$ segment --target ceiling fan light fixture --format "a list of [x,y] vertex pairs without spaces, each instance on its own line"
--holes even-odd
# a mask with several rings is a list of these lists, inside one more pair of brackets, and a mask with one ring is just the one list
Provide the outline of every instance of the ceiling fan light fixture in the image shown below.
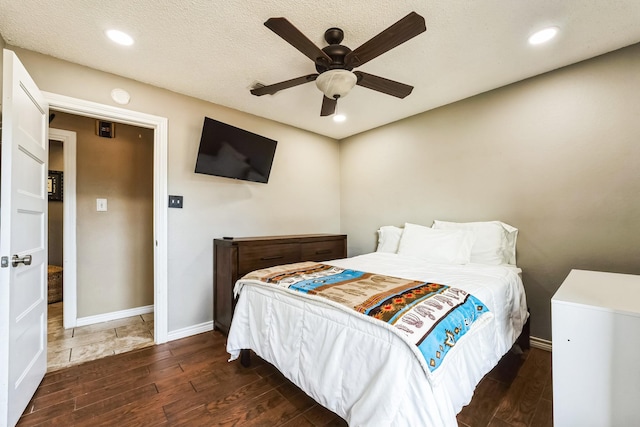
[[357,83],[357,76],[351,71],[340,69],[335,69],[333,70],[329,70],[322,73],[316,78],[316,84],[319,90],[323,92],[326,97],[331,99],[344,98]]

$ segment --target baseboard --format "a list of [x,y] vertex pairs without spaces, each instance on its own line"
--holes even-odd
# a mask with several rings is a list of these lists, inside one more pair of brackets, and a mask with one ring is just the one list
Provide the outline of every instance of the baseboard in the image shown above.
[[168,334],[168,341],[171,341],[179,339],[184,338],[204,332],[208,332],[213,330],[213,321],[209,321],[200,324],[191,326],[181,329],[174,331],[170,331]]
[[[154,305],[149,305],[125,310],[80,318],[77,319],[77,326],[83,326],[140,315],[154,312]],[[169,332],[167,341],[171,341],[187,337],[201,333],[213,330],[213,321],[209,321],[203,323],[174,331]],[[551,352],[552,350],[552,342],[541,338],[530,336],[530,343],[531,347]]]
[[149,305],[140,307],[91,316],[84,317],[76,319],[76,327],[84,326],[98,323],[121,319],[124,318],[151,313],[155,312],[154,311],[154,305]]
[[552,350],[552,341],[547,340],[540,338],[531,336],[530,339],[530,343],[531,347],[537,348],[543,350],[551,352]]

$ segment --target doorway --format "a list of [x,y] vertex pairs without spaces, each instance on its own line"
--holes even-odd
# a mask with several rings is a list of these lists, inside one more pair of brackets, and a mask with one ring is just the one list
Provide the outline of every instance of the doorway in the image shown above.
[[[167,285],[167,214],[166,210],[167,192],[167,119],[147,114],[50,93],[42,92],[52,110],[87,117],[131,125],[153,130],[153,278],[154,286],[153,295],[154,331],[153,335],[156,345],[167,341],[168,318]],[[64,327],[68,329],[78,326],[77,295],[71,291],[74,287],[66,285],[63,289],[64,313]],[[77,264],[77,254],[70,250],[70,245],[65,242],[69,239],[74,239],[78,236],[69,236],[75,233],[75,228],[67,226],[64,230],[65,248],[64,262],[65,269],[69,268],[64,277],[65,283],[78,278],[73,275],[74,269],[65,266]],[[67,194],[71,191],[69,187],[72,168],[67,167],[66,162],[75,161],[75,150],[65,150],[65,169],[69,169],[66,174]],[[70,197],[65,205],[66,218],[71,217],[76,210],[75,199]],[[105,318],[92,318],[92,321],[106,321],[112,319]]]
[[[49,174],[54,180],[49,198],[48,337],[48,371],[152,345],[153,339],[153,129],[117,123],[109,124],[114,131],[106,138],[96,131],[99,120],[51,110],[49,137]],[[67,261],[63,271],[63,204],[77,206],[64,228],[77,231],[75,237],[67,239],[65,248],[78,256],[75,268]],[[67,295],[76,295],[77,326],[63,330],[62,276]],[[65,147],[76,153],[64,167],[63,160]],[[104,211],[96,208],[96,196],[105,201]],[[76,280],[67,280],[67,276],[72,274]]]

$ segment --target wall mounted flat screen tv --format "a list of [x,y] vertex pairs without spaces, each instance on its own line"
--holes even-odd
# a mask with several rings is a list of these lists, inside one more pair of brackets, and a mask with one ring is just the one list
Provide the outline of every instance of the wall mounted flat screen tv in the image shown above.
[[277,141],[264,137],[242,129],[205,117],[202,132],[195,169],[196,173],[212,175],[242,180],[265,183],[268,181],[276,149]]

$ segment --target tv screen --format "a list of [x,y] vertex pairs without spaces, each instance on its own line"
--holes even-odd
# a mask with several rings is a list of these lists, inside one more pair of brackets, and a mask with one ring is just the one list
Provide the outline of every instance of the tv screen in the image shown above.
[[196,173],[212,175],[242,180],[265,183],[268,181],[275,152],[277,141],[270,139],[236,127],[205,117],[202,132],[195,169]]

